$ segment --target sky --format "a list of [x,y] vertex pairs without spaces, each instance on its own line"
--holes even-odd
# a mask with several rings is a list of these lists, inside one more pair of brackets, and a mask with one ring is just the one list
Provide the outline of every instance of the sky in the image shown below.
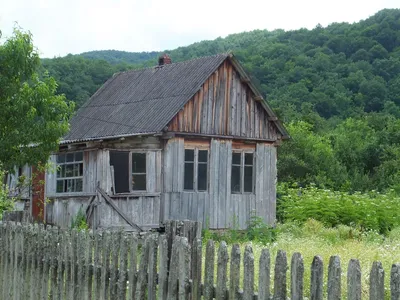
[[41,57],[63,56],[69,53],[76,54],[93,50],[104,50],[113,49],[133,52],[166,50],[188,45],[204,40],[210,40],[236,33],[258,29],[274,30],[279,29],[292,30],[302,28],[312,29],[318,24],[326,26],[334,22],[357,22],[368,17],[385,8],[400,8],[399,0],[257,0],[204,0],[200,1],[182,0],[163,1],[159,0],[0,0],[0,29],[2,33],[1,43],[11,35],[15,24],[32,33],[35,45],[38,49]]

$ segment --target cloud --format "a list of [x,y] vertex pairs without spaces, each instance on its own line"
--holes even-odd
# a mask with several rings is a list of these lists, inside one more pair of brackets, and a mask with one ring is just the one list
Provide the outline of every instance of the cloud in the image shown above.
[[329,1],[314,0],[294,1],[249,0],[245,1],[205,0],[201,1],[175,0],[166,1],[156,0],[84,0],[12,0],[0,0],[0,28],[5,36],[10,35],[15,21],[23,28],[32,32],[35,44],[44,57],[50,57],[93,50],[112,49],[131,51],[146,51],[170,49],[190,44],[194,42],[240,32],[261,29],[273,30],[279,28],[289,30],[301,28],[313,28],[319,23],[325,26],[333,22],[354,22],[367,18],[381,9],[399,7],[398,3],[392,0],[380,1],[343,0]]

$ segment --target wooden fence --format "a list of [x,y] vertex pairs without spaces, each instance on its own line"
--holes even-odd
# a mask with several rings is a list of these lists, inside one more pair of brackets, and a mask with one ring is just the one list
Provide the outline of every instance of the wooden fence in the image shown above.
[[[225,242],[219,243],[217,250],[214,241],[209,241],[203,251],[201,241],[198,237],[198,228],[191,230],[182,229],[183,237],[178,235],[176,223],[168,226],[167,234],[150,233],[143,237],[120,232],[105,232],[92,235],[86,232],[72,231],[60,231],[55,228],[44,229],[42,226],[8,224],[0,226],[0,299],[8,299],[151,299],[263,299],[285,300],[289,297],[296,300],[303,299],[304,287],[303,275],[304,271],[303,257],[297,252],[291,258],[289,274],[286,253],[278,250],[273,271],[271,267],[271,258],[268,249],[263,249],[260,256],[258,275],[254,271],[255,260],[251,246],[246,246],[242,254],[238,245],[233,245],[229,250]],[[327,284],[324,284],[322,259],[317,255],[312,262],[311,270],[310,299],[317,300],[325,298],[332,300],[341,299],[341,276],[342,272],[339,257],[334,256],[329,260]],[[361,270],[358,260],[351,260],[348,265],[347,280],[347,299],[361,299]],[[374,262],[370,274],[369,298],[379,300],[385,300],[384,271],[380,262]],[[400,299],[400,265],[394,264],[390,276],[390,299]],[[256,279],[258,283],[258,292],[254,288]],[[173,244],[169,241],[173,237]]]

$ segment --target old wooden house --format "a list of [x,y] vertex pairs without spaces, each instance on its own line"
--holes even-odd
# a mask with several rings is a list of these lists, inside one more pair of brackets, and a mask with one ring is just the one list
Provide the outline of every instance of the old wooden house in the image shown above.
[[[183,219],[198,220],[210,228],[245,228],[252,215],[260,216],[267,223],[274,224],[276,211],[277,147],[281,140],[287,138],[287,132],[232,54],[222,54],[173,64],[167,55],[160,57],[158,66],[115,74],[83,105],[72,119],[70,132],[63,138],[58,151],[50,159],[57,168],[45,173],[45,188],[32,196],[32,205],[35,211],[42,211],[46,222],[67,227],[80,209],[88,215],[91,226],[98,228],[106,227],[135,226],[146,228],[158,227],[166,219]],[[44,203],[40,200],[43,196],[48,200]]]

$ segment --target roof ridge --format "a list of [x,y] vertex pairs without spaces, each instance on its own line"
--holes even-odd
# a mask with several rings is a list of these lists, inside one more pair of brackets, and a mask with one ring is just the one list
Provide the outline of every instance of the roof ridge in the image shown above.
[[160,69],[167,68],[170,66],[176,65],[189,63],[197,60],[204,59],[208,59],[220,56],[224,56],[227,57],[231,55],[233,53],[228,51],[229,52],[224,52],[212,55],[206,56],[201,56],[193,58],[189,60],[180,61],[176,62],[172,62],[171,64],[167,64],[160,66],[159,65],[151,66],[143,68],[133,69],[125,71],[117,72],[113,74],[113,77],[116,76],[123,74],[127,74],[135,72],[143,71],[151,69]]

